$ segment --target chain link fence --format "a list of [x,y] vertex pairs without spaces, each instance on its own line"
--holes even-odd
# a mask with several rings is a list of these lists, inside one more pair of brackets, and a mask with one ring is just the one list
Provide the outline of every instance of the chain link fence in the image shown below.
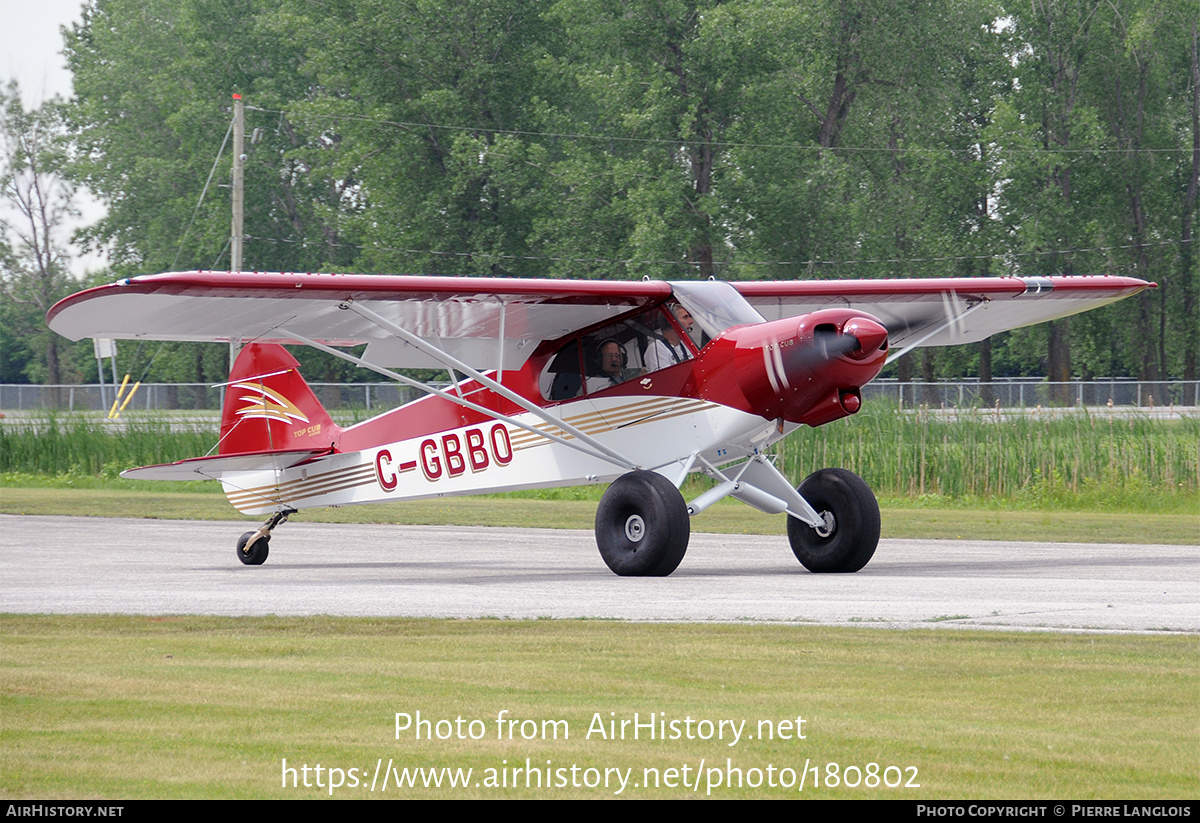
[[[877,380],[862,388],[864,401],[883,400],[903,406],[955,409],[1108,406],[1148,408],[1168,406],[1200,406],[1200,381],[1142,381],[1118,378],[1056,383],[1022,377],[983,383],[977,381],[901,382],[894,380]],[[116,388],[108,384],[40,385],[0,384],[0,411],[68,410],[73,411],[107,411],[113,403]],[[336,384],[315,382],[311,386],[326,409],[382,412],[419,398],[421,391],[392,383]],[[224,387],[185,383],[181,384],[141,384],[129,400],[125,410],[171,411],[220,410]]]
[[[0,384],[0,411],[66,410],[71,411],[108,411],[112,406],[116,393],[115,386],[94,384],[66,385],[36,385]],[[182,383],[174,384],[149,383],[140,385],[131,395],[128,386],[121,402],[129,401],[124,410],[155,411],[220,411],[225,387],[213,387],[207,384]],[[382,412],[419,398],[423,393],[415,389],[392,383],[342,384],[314,383],[310,385],[321,402],[328,410],[357,409]]]
[[1149,408],[1168,406],[1200,406],[1200,381],[1144,381],[1120,378],[1101,378],[1088,381],[1053,382],[1026,378],[996,379],[988,384],[977,381],[902,382],[895,380],[877,380],[862,388],[863,401],[885,399],[902,407],[924,407],[954,409],[988,408],[1023,409],[1038,407],[1103,407],[1107,406]]

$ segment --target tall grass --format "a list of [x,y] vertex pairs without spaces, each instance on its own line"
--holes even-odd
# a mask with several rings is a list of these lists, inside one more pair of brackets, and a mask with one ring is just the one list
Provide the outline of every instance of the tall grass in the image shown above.
[[925,410],[904,411],[875,404],[852,419],[798,432],[777,446],[780,467],[790,476],[801,477],[824,466],[839,465],[861,474],[880,495],[903,497],[930,495],[955,498],[1031,498],[1047,501],[1084,495],[1096,501],[1146,495],[1196,495],[1200,488],[1200,418],[1164,422],[1139,415],[1119,416],[1103,412],[1053,416],[1036,411],[1004,413],[981,411],[948,419]]
[[[863,476],[879,496],[898,498],[981,499],[1061,506],[1120,506],[1131,503],[1154,511],[1160,502],[1175,508],[1200,498],[1200,419],[1165,421],[1139,416],[1120,417],[1103,413],[1054,417],[1033,412],[1001,416],[985,411],[946,420],[926,411],[906,411],[873,404],[851,419],[797,432],[776,447],[780,469],[796,480],[826,466],[843,466]],[[114,476],[126,468],[199,456],[211,451],[217,437],[215,425],[177,424],[156,417],[134,418],[119,427],[93,417],[62,414],[0,425],[0,474]],[[588,488],[564,492],[571,496],[598,497],[600,489]]]
[[206,454],[217,443],[216,427],[190,423],[173,425],[168,419],[157,417],[133,417],[117,425],[89,415],[52,414],[0,425],[0,472],[42,475],[75,474],[114,477],[122,470],[138,466],[170,462]]

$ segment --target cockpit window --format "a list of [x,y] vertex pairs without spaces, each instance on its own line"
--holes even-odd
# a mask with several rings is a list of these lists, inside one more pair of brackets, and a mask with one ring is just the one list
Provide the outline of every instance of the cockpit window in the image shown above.
[[666,307],[671,317],[665,312],[661,312],[654,318],[655,327],[649,336],[644,354],[647,371],[653,371],[671,366],[692,358],[692,348],[697,342],[689,336],[694,332],[694,320],[688,308],[680,303],[671,303]]
[[582,394],[582,383],[579,340],[572,340],[554,355],[543,370],[540,385],[543,396],[549,401],[559,401],[571,399]]
[[[709,339],[713,339],[727,329],[739,325],[764,322],[762,315],[729,283],[721,281],[676,281],[671,283],[673,292],[679,303],[688,309],[700,332]],[[699,336],[693,331],[693,337]]]
[[685,341],[678,330],[689,331],[692,325],[691,316],[687,309],[677,304],[667,304],[675,323],[670,319],[665,308],[656,308],[601,328],[566,343],[549,359],[540,376],[539,385],[543,397],[551,401],[562,401],[614,387],[645,374],[693,358],[696,348],[695,340]]

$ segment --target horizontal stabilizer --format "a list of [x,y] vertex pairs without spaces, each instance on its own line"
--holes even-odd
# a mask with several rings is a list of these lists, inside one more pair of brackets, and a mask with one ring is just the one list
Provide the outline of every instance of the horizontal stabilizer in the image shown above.
[[261,471],[281,470],[333,453],[331,448],[317,449],[275,450],[192,458],[172,463],[147,466],[131,469],[121,473],[121,478],[146,480],[189,480],[218,479],[227,474]]

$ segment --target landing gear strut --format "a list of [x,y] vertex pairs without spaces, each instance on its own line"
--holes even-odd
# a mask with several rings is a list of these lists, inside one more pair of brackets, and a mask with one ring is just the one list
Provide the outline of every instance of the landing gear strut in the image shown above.
[[634,471],[620,477],[606,491],[597,510],[595,525],[597,545],[605,562],[614,573],[621,576],[667,576],[673,572],[684,557],[690,536],[690,519],[684,499],[673,483],[657,473],[649,471]]
[[881,532],[881,519],[877,501],[866,482],[852,472],[838,468],[828,468],[812,473],[796,490],[823,518],[824,524],[814,528],[793,517],[789,517],[787,523],[788,537],[797,559],[810,571],[820,573],[850,573],[860,571],[869,561],[875,552]]
[[269,553],[269,542],[272,530],[287,521],[289,515],[296,513],[296,509],[286,509],[272,515],[257,531],[244,533],[237,541],[236,551],[238,559],[245,565],[262,565],[266,560]]

